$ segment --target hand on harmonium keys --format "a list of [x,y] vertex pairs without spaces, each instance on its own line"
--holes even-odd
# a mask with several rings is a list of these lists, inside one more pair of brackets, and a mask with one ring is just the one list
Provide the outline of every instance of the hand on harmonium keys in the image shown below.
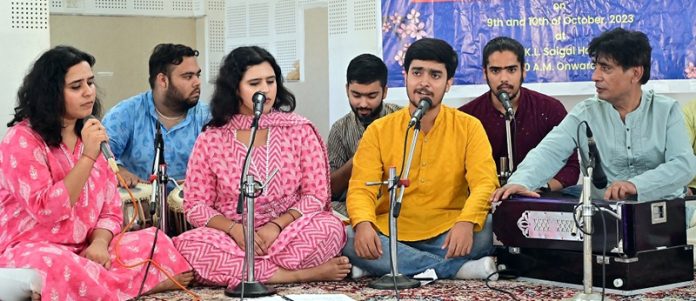
[[510,183],[505,185],[502,187],[495,190],[492,194],[489,200],[491,202],[496,202],[507,199],[512,195],[517,194],[530,197],[534,197],[538,198],[540,197],[539,193],[532,191],[523,186],[518,184],[514,184]]

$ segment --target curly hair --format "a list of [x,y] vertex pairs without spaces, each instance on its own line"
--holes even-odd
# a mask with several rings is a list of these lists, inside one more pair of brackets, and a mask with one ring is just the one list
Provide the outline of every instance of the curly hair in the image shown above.
[[213,95],[210,103],[212,120],[205,126],[220,127],[226,124],[235,114],[239,114],[242,101],[238,95],[239,86],[245,72],[252,66],[258,65],[264,62],[268,62],[272,67],[275,74],[277,89],[277,96],[273,108],[280,111],[286,112],[290,112],[294,111],[296,104],[295,97],[283,84],[283,78],[281,70],[275,59],[269,52],[262,48],[257,46],[246,46],[234,49],[225,57],[217,78]]
[[[82,62],[86,62],[93,67],[95,63],[95,58],[89,54],[70,46],[61,45],[53,48],[42,54],[33,65],[28,74],[24,77],[23,82],[17,93],[17,105],[14,109],[15,113],[13,119],[6,125],[10,127],[28,118],[31,128],[38,133],[49,147],[58,147],[62,140],[61,131],[63,127],[63,117],[66,112],[64,93],[65,79],[68,69]],[[92,115],[101,117],[101,104],[97,96],[92,111]],[[75,132],[79,138],[83,125],[83,120],[77,120],[75,127]]]

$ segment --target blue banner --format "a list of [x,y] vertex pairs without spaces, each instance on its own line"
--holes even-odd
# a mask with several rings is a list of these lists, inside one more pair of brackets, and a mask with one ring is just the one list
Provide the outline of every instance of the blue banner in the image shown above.
[[519,0],[382,0],[382,29],[383,57],[389,69],[388,85],[392,87],[403,87],[403,57],[409,45],[422,37],[432,37],[442,39],[450,43],[459,54],[460,62],[455,77],[455,85],[484,84],[482,69],[482,49],[489,40],[498,36],[509,36],[519,41],[525,47],[526,57],[527,83],[591,81],[592,65],[586,50],[590,40],[605,30],[618,27],[644,32],[649,37],[652,49],[651,79],[696,79],[696,0],[587,0],[581,1]]

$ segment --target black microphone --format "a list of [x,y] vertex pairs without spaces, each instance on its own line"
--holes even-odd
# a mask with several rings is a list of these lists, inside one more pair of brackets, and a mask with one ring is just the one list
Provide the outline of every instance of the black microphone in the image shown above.
[[419,122],[425,113],[430,109],[432,105],[432,100],[429,98],[425,97],[420,100],[419,104],[410,121],[409,122],[408,127],[410,127],[414,126],[417,122]]
[[155,162],[155,164],[165,164],[164,149],[164,145],[163,136],[161,130],[161,123],[158,121],[156,121],[156,125],[155,144],[155,150],[159,152],[160,154],[159,162]]
[[598,150],[591,130],[588,124],[586,127],[586,134],[588,141],[588,154],[591,160],[594,159],[594,165],[592,177],[592,183],[596,188],[600,189],[604,189],[607,185],[607,178],[602,168],[601,163],[600,155]]
[[[114,158],[114,156],[109,147],[107,141],[102,141],[100,144],[100,151],[107,161],[110,168],[114,173],[118,173],[119,169],[117,164]],[[94,119],[98,120],[95,116],[91,115],[88,115],[84,120],[86,121],[90,119]]]
[[498,95],[498,98],[500,102],[501,102],[508,117],[513,118],[514,114],[513,110],[508,93],[504,91],[500,91]]
[[257,119],[261,116],[266,98],[265,94],[259,91],[260,92],[255,92],[252,97],[253,102],[254,114],[254,118],[258,118]]
[[164,179],[164,175],[166,172],[166,164],[164,156],[164,145],[163,136],[161,130],[161,124],[158,119],[156,122],[156,129],[154,143],[155,158],[154,159],[152,173],[153,177],[151,182],[152,188],[150,199],[150,212],[151,216],[155,214],[158,209],[157,194],[160,185],[155,185],[167,180]]

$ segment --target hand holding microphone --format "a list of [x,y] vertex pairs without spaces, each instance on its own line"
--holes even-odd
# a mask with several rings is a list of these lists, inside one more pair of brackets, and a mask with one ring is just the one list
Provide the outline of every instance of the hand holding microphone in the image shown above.
[[89,156],[94,155],[95,159],[99,151],[101,152],[107,161],[111,169],[114,173],[118,173],[119,169],[112,153],[108,145],[108,141],[109,139],[106,130],[100,121],[94,115],[89,115],[84,120],[84,124],[81,133],[82,139],[85,146],[83,153],[85,153]]
[[425,114],[432,106],[432,101],[429,97],[425,97],[420,100],[420,101],[418,106],[416,110],[413,114],[412,117],[409,122],[408,126],[409,128],[417,124],[422,118]]

